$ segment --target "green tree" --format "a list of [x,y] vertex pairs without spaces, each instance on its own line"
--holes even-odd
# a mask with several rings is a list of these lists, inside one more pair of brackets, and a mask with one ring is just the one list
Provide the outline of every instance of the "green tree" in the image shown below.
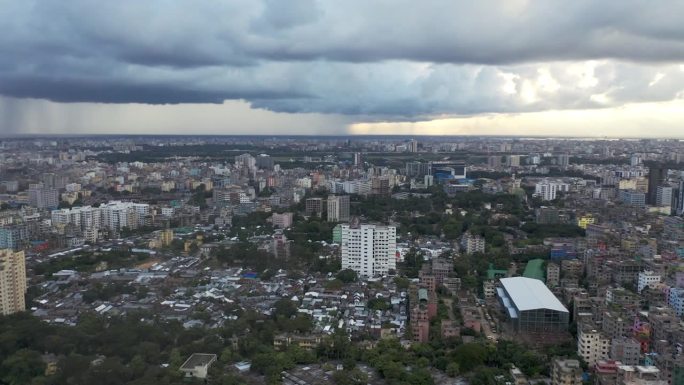
[[346,269],[342,270],[336,275],[337,279],[341,280],[344,283],[348,284],[356,281],[358,277],[356,272],[354,270],[350,269]]
[[22,385],[30,383],[32,379],[43,374],[45,369],[45,365],[42,360],[40,353],[29,349],[20,349],[2,361],[1,365],[2,381],[9,385]]

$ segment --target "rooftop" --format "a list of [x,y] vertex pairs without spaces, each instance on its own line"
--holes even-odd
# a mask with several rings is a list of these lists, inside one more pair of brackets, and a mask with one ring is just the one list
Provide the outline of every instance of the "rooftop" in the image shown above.
[[216,354],[194,353],[184,362],[180,369],[183,370],[193,370],[197,367],[204,366],[211,364],[212,362],[216,360]]
[[544,260],[540,259],[531,259],[527,264],[523,273],[523,276],[527,278],[532,278],[544,281],[544,272],[543,270]]
[[542,281],[536,279],[523,277],[512,277],[510,278],[501,278],[500,281],[503,287],[508,294],[518,310],[523,311],[539,309],[548,309],[568,313],[567,309],[555,296]]

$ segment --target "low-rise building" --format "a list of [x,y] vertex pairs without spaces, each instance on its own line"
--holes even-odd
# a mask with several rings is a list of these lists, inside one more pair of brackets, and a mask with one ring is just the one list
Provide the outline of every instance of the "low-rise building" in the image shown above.
[[551,374],[551,385],[582,385],[582,371],[579,360],[555,358],[553,360]]
[[206,379],[210,366],[215,362],[217,358],[216,354],[194,353],[184,362],[180,368],[180,371],[184,373],[186,378],[193,378]]

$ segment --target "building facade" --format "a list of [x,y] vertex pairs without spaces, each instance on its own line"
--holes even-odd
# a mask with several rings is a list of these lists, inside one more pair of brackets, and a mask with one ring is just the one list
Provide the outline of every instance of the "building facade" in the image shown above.
[[367,224],[356,226],[351,226],[344,223],[341,227],[341,246],[342,268],[354,270],[359,276],[366,277],[371,277],[387,275],[389,271],[396,269],[396,228],[392,226],[383,226]]
[[350,199],[348,195],[330,195],[327,200],[327,222],[345,222],[349,221],[350,213]]
[[551,385],[582,385],[582,369],[579,360],[555,358],[552,363],[551,378]]
[[26,277],[25,260],[24,251],[15,252],[8,249],[0,250],[0,314],[5,315],[11,314],[25,310]]

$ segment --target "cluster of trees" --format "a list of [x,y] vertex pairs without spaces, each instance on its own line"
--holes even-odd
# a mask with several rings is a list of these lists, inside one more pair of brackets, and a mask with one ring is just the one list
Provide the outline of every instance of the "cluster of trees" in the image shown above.
[[49,276],[61,270],[75,270],[81,272],[92,272],[105,263],[108,269],[116,269],[133,265],[149,259],[149,255],[144,253],[130,253],[126,251],[113,250],[106,252],[83,252],[71,256],[56,258],[38,264],[33,267],[34,274]]
[[272,254],[266,251],[258,249],[255,244],[247,241],[240,241],[228,247],[219,247],[213,251],[213,256],[221,263],[227,264],[229,266],[242,266],[243,268],[250,269],[258,273],[263,273],[268,270],[271,271],[286,267],[285,258],[277,258]]
[[187,202],[190,205],[198,206],[203,209],[208,207],[207,202],[206,204],[206,199],[212,197],[212,191],[206,191],[206,186],[202,182],[193,192],[193,193]]
[[[223,346],[219,335],[197,329],[185,330],[180,323],[156,320],[150,315],[136,314],[129,317],[105,319],[92,315],[84,315],[77,326],[73,327],[48,324],[26,313],[20,313],[0,318],[0,382],[12,385],[34,385],[51,384],[55,385],[106,384],[123,384],[150,385],[162,383],[169,384],[182,384],[183,380],[178,369],[187,356],[197,351],[220,352]],[[46,363],[42,358],[43,353],[51,353],[58,358],[58,372],[50,377],[45,376]],[[93,362],[100,358],[99,365]],[[162,367],[163,362],[169,367]]]
[[538,240],[540,241],[548,237],[576,237],[585,236],[585,230],[573,224],[540,224],[532,222],[528,222],[519,227],[528,234],[529,238]]
[[[365,383],[368,377],[356,366],[362,363],[372,366],[391,385],[428,385],[433,383],[431,372],[438,369],[452,376],[464,376],[474,385],[495,384],[494,376],[506,375],[507,364],[514,364],[529,376],[547,375],[549,358],[555,355],[572,355],[572,346],[553,346],[546,352],[537,353],[515,342],[501,341],[495,345],[480,342],[463,344],[458,338],[432,339],[429,343],[413,345],[407,350],[396,339],[382,340],[373,349],[363,349],[340,330],[325,339],[318,348],[310,351],[291,346],[282,351],[273,350],[273,337],[281,332],[306,333],[313,329],[309,316],[297,313],[297,304],[287,298],[275,302],[272,315],[267,317],[250,310],[241,312],[238,319],[216,329],[185,329],[179,322],[162,320],[149,313],[138,313],[125,317],[104,318],[91,314],[83,315],[77,326],[71,327],[45,323],[25,312],[0,318],[0,383],[40,385],[44,384],[75,385],[96,383],[113,384],[183,384],[178,368],[187,357],[195,352],[214,353],[220,357],[210,372],[212,383],[229,385],[250,383],[246,379],[230,373],[226,366],[244,359],[252,360],[252,371],[264,375],[268,383],[278,383],[281,372],[302,364],[326,363],[332,360],[343,363],[344,370],[334,376],[335,384],[346,385]],[[45,375],[45,363],[42,357],[47,352],[58,357],[58,372],[50,376]],[[237,336],[239,341],[235,349],[229,339]],[[440,315],[447,318],[446,307],[440,306]]]

